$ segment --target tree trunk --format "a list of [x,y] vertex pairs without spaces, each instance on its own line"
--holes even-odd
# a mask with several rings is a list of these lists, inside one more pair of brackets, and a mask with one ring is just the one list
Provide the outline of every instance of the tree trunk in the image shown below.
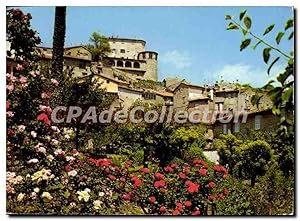
[[63,59],[64,51],[65,34],[66,30],[66,7],[64,6],[59,6],[55,7],[55,21],[54,26],[53,43],[52,64],[51,73],[51,77],[56,79],[58,80],[62,80],[63,72],[63,65],[64,57]]

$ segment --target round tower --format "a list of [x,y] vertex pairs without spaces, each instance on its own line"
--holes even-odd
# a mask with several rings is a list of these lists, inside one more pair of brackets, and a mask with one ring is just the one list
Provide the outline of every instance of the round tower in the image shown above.
[[150,80],[157,81],[158,77],[157,74],[158,70],[157,65],[158,53],[153,51],[143,51],[138,54],[138,60],[142,60],[146,61],[145,68],[145,73],[144,78],[148,80]]

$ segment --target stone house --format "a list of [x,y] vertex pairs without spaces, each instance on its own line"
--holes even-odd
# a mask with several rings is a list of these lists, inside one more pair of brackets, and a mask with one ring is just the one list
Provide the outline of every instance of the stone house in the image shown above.
[[142,80],[140,79],[157,81],[158,77],[157,76],[157,69],[158,53],[154,51],[147,51],[145,48],[146,43],[144,40],[136,39],[118,38],[112,37],[107,39],[110,45],[111,51],[107,56],[102,59],[103,66],[109,66],[116,69],[121,70],[128,76],[137,80]]
[[221,134],[228,134],[233,133],[231,134],[240,133],[246,133],[251,130],[261,130],[270,132],[278,128],[278,124],[280,123],[280,117],[276,116],[273,114],[271,109],[264,109],[266,110],[262,110],[254,112],[247,113],[246,118],[246,120],[243,120],[243,116],[240,116],[238,122],[234,122],[234,118],[232,118],[229,122],[225,123],[221,123],[219,118],[214,124],[211,125],[213,129],[214,133],[214,136],[217,137]]

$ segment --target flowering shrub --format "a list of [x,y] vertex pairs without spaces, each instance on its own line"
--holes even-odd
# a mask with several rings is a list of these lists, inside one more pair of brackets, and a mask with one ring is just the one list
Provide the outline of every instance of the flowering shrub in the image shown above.
[[[133,162],[129,161],[117,167],[110,158],[96,158],[85,155],[83,151],[78,151],[69,143],[74,134],[73,129],[56,125],[51,122],[52,102],[56,100],[56,90],[60,82],[49,77],[47,73],[41,73],[36,68],[36,63],[31,54],[33,47],[40,41],[30,29],[29,16],[16,9],[12,9],[7,12],[9,27],[9,39],[12,43],[12,49],[9,54],[15,54],[16,71],[12,73],[7,73],[7,98],[6,102],[7,126],[7,168],[6,177],[7,209],[8,213],[34,214],[126,214],[189,215],[202,215],[213,214],[217,203],[229,193],[218,185],[227,177],[227,170],[219,165],[211,168],[202,160],[194,160],[193,164],[181,163],[173,163],[162,168],[153,165],[149,168],[140,168],[133,167]],[[12,36],[20,36],[23,30],[28,31],[23,40]],[[128,212],[128,208],[132,208],[133,212]],[[24,24],[20,29],[19,24]],[[15,41],[26,41],[20,43]]]

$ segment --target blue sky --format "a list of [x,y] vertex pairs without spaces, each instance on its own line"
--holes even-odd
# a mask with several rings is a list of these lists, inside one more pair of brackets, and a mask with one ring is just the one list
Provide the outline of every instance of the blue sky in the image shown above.
[[[292,17],[292,8],[286,7],[67,7],[67,16],[66,46],[88,43],[89,35],[94,31],[98,31],[107,36],[115,36],[129,38],[138,38],[146,40],[146,49],[159,52],[159,80],[169,77],[177,76],[197,84],[212,83],[218,80],[234,81],[238,78],[240,83],[249,83],[255,86],[262,86],[277,73],[284,69],[284,59],[275,66],[270,77],[266,72],[268,67],[262,60],[262,46],[258,47],[255,51],[249,48],[240,53],[239,48],[243,35],[238,31],[226,31],[227,21],[223,20],[226,14],[234,15],[238,19],[239,12],[246,8],[252,20],[252,32],[256,33],[261,36],[267,26],[275,22],[275,28],[265,39],[274,45],[277,32],[283,30],[286,20]],[[40,34],[44,46],[52,46],[52,41],[54,17],[54,7],[21,7],[23,11],[32,13],[32,25]],[[287,52],[291,51],[293,43],[286,40],[288,36],[284,36],[280,48]],[[275,52],[270,59],[277,57]]]

